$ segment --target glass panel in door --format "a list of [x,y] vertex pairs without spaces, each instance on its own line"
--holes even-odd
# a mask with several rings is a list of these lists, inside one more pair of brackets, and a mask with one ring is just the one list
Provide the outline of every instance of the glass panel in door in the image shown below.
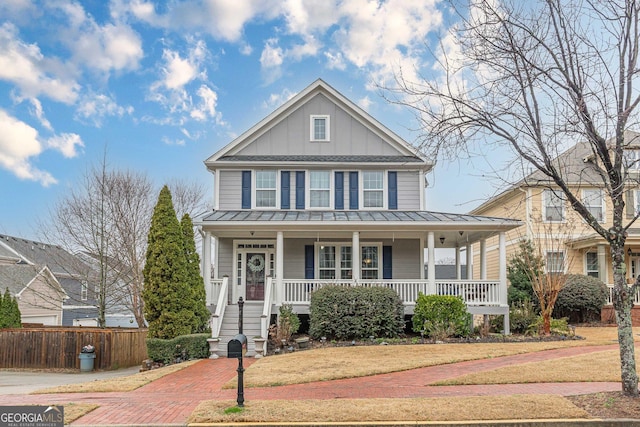
[[265,276],[266,268],[266,257],[264,252],[248,252],[246,255],[245,275],[246,279],[246,301],[259,301],[264,299],[264,290],[266,275]]

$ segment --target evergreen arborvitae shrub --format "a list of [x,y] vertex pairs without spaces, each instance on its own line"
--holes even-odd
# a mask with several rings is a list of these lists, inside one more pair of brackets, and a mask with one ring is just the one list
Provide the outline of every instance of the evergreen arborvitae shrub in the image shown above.
[[209,332],[209,323],[211,315],[206,305],[206,295],[203,278],[200,272],[200,259],[196,249],[193,228],[193,222],[188,214],[184,214],[181,220],[180,224],[183,236],[184,251],[187,263],[187,273],[189,285],[193,294],[193,310],[197,320],[197,324],[192,332],[196,333]]
[[194,296],[188,280],[187,267],[187,262],[184,251],[182,231],[174,209],[169,188],[165,185],[162,189],[155,207],[148,236],[148,244],[146,256],[146,262],[143,270],[144,280],[143,296],[145,317],[149,324],[148,338],[156,338],[169,339],[181,335],[190,334],[197,328],[198,320],[194,311]]
[[22,326],[21,321],[21,314],[19,309],[17,300],[13,297],[11,295],[8,288],[6,288],[4,294],[5,295],[0,294],[0,328],[19,328]]
[[326,286],[312,293],[310,305],[310,321],[309,334],[314,338],[326,337],[332,339],[358,339],[372,337],[389,338],[398,337],[404,331],[404,307],[400,298],[394,290],[384,287],[352,287]]
[[543,261],[539,256],[535,254],[535,249],[531,241],[527,240],[522,240],[519,245],[519,250],[509,261],[507,268],[507,278],[510,284],[507,294],[509,306],[526,301],[527,300],[533,302],[537,306],[537,299],[531,281],[530,274],[538,275],[542,273]]
[[424,331],[425,336],[437,339],[442,339],[455,336],[469,336],[471,328],[471,317],[467,310],[466,305],[461,296],[433,295],[425,295],[420,293],[415,305],[413,319],[412,318],[414,332],[420,332]]
[[556,318],[567,317],[570,322],[577,322],[581,323],[600,320],[601,310],[606,302],[609,290],[606,285],[598,279],[590,276],[582,275],[569,275],[564,287],[560,291],[556,302],[554,308],[553,316]]

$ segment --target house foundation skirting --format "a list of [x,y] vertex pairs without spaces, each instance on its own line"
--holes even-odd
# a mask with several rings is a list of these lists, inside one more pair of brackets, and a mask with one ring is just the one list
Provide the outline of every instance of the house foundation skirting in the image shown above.
[[[615,312],[613,306],[609,305],[603,307],[601,311],[601,322],[607,324],[615,325],[616,323],[615,316]],[[632,315],[632,326],[636,327],[640,326],[640,306],[634,306],[631,313]]]

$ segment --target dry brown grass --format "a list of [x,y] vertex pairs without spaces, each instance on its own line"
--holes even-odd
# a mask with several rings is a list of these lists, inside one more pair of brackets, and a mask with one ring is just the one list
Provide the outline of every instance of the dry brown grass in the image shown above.
[[589,414],[562,397],[553,395],[516,395],[512,396],[491,396],[489,405],[486,397],[462,397],[399,399],[359,399],[271,401],[253,401],[247,402],[241,412],[225,414],[225,410],[236,407],[234,401],[202,401],[189,418],[188,423],[253,422],[338,422],[361,421],[435,421],[504,420],[518,417],[518,420],[563,418],[582,419],[589,418]]
[[98,405],[92,404],[85,404],[69,403],[64,405],[64,424],[67,425],[99,407]]
[[94,381],[85,383],[71,384],[41,389],[35,391],[30,394],[65,393],[109,392],[124,392],[134,390],[162,377],[185,368],[199,361],[200,360],[193,360],[148,371],[138,373],[133,375]]
[[[245,378],[245,387],[261,387],[360,377],[465,361],[491,358],[561,348],[578,346],[612,344],[616,337],[616,328],[578,328],[576,334],[587,338],[580,340],[530,342],[422,345],[335,347],[317,349],[264,358],[247,368]],[[234,388],[238,382],[234,379],[225,385],[225,388]]]
[[534,362],[500,368],[494,370],[469,374],[456,378],[435,383],[437,385],[501,384],[560,382],[616,382],[621,380],[621,372],[619,354],[617,350],[599,352],[539,362]]

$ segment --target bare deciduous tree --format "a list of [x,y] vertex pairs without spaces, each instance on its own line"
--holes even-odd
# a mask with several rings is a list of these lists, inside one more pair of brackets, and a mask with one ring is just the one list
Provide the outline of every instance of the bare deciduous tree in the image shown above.
[[[629,136],[625,131],[637,124],[637,109],[640,98],[636,82],[639,77],[638,56],[640,45],[640,4],[633,0],[540,0],[536,2],[473,0],[466,9],[456,8],[460,3],[450,2],[460,18],[451,33],[443,39],[434,65],[428,72],[432,74],[413,79],[401,70],[397,73],[396,86],[384,88],[387,99],[413,108],[421,124],[423,149],[427,154],[452,157],[473,152],[476,144],[484,144],[480,152],[492,144],[511,150],[520,162],[523,175],[533,167],[538,173],[539,181],[531,184],[558,188],[565,194],[567,202],[609,245],[614,275],[614,305],[618,327],[623,393],[638,397],[638,377],[636,371],[631,318],[631,309],[638,284],[626,285],[624,247],[628,230],[639,215],[626,222],[624,192],[632,184],[637,186],[638,180],[630,177],[625,149],[630,148]],[[612,207],[612,225],[604,226],[591,214],[579,195],[580,186],[603,188]],[[588,154],[583,169],[571,175],[566,167],[555,160],[565,148],[578,142],[586,144]]]

